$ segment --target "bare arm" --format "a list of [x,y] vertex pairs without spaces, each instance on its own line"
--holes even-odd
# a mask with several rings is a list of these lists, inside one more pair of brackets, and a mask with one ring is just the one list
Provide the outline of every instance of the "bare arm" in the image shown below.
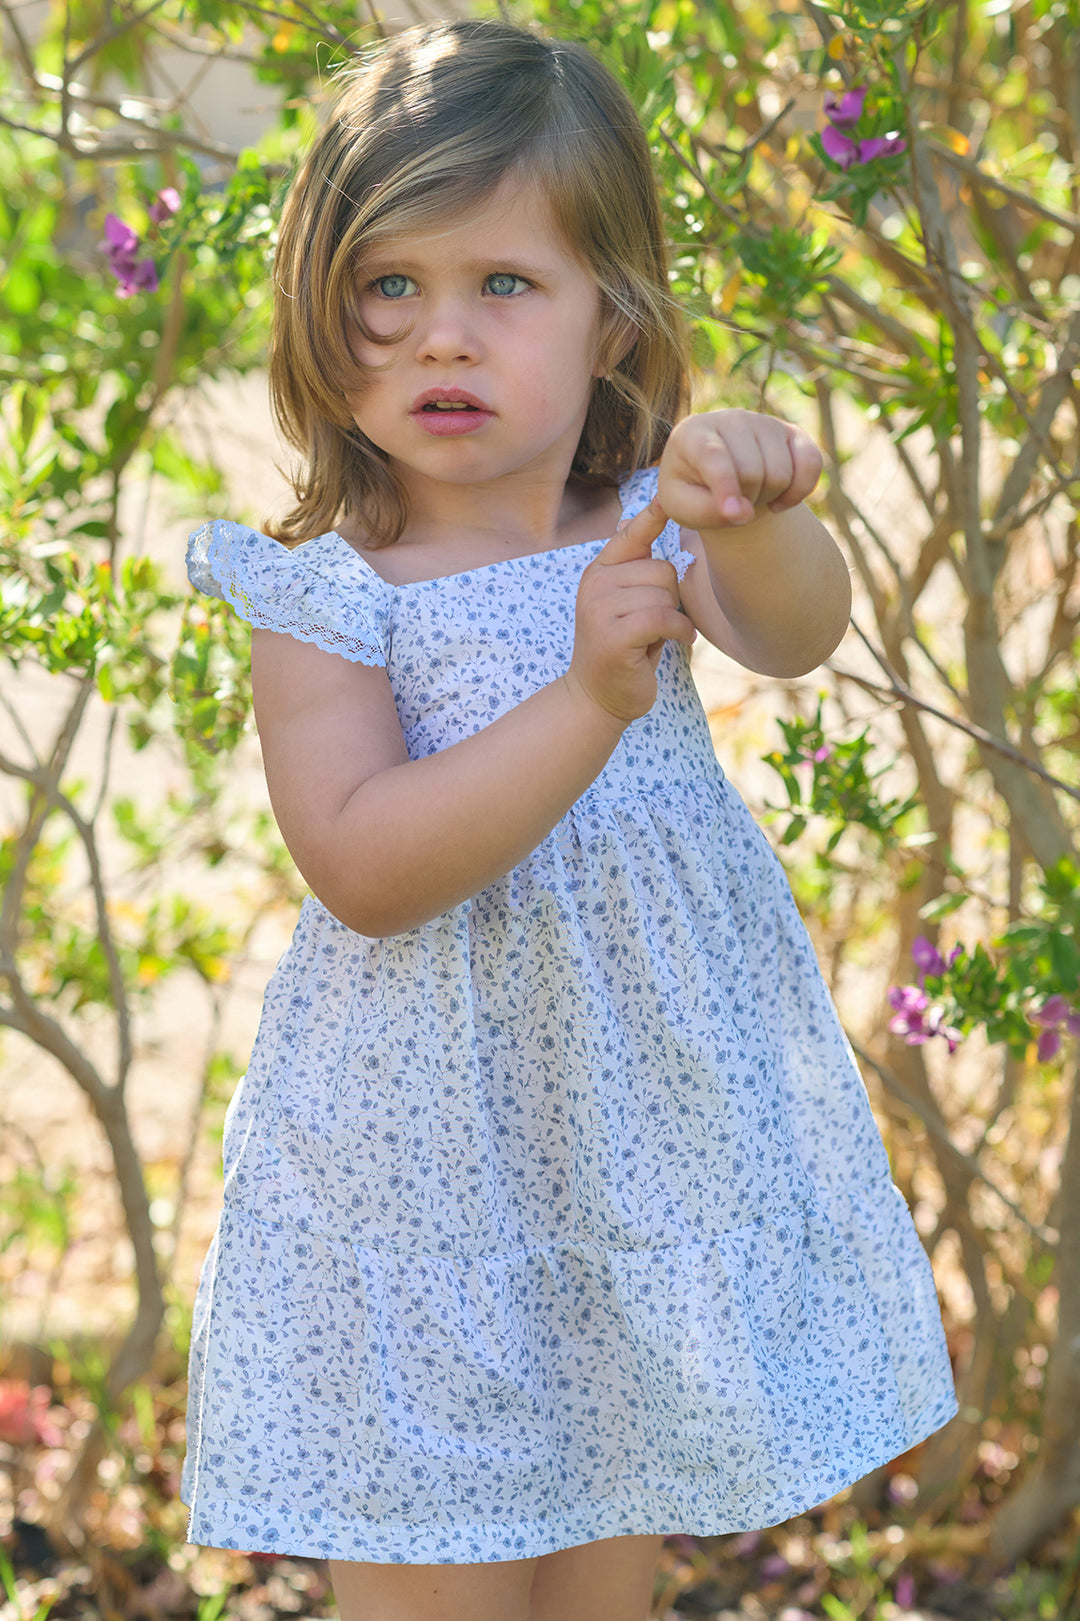
[[493,883],[537,847],[604,767],[628,723],[608,714],[562,675],[479,732],[427,758],[409,761],[386,670],[354,664],[276,632],[256,630],[251,638],[254,698],[269,791],[276,819],[296,864],[317,897],[344,925],[366,936],[385,937],[418,927]]
[[696,626],[713,644],[751,670],[781,678],[806,674],[832,654],[847,630],[851,605],[851,587],[847,564],[829,532],[804,504],[778,514],[763,511],[750,523],[713,531],[682,532],[682,544],[700,559],[697,569],[689,568],[681,586],[683,607]]

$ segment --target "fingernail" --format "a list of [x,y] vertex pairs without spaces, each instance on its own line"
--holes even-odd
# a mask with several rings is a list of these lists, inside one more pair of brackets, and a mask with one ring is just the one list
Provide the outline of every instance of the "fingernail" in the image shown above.
[[735,520],[739,520],[742,516],[743,510],[743,504],[741,499],[732,497],[724,501],[722,508],[722,512],[725,517]]

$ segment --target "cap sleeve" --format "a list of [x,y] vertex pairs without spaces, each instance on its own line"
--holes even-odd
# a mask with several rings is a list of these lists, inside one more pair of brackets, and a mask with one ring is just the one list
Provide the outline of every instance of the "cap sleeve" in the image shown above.
[[[620,485],[620,495],[624,517],[632,517],[642,510],[657,493],[658,483],[658,467],[646,467],[633,473]],[[674,566],[680,582],[695,559],[695,554],[681,547],[679,525],[670,520],[652,546],[652,556],[671,562]]]
[[291,550],[272,538],[239,523],[217,520],[206,524],[190,536],[187,557],[188,578],[198,591],[227,600],[251,626],[282,632],[353,662],[386,666],[388,602],[377,575],[361,575],[359,570],[336,568],[327,544],[337,537],[320,536]]

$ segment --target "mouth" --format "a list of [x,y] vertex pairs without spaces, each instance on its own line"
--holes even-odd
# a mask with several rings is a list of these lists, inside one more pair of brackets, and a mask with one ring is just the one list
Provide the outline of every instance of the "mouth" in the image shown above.
[[435,415],[468,414],[489,416],[493,414],[481,400],[466,391],[456,387],[449,387],[445,389],[433,388],[425,391],[415,399],[411,408],[411,414],[430,416]]

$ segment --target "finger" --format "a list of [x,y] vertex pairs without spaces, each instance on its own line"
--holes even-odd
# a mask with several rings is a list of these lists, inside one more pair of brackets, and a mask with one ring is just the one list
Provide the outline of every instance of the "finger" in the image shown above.
[[808,433],[800,429],[794,429],[790,437],[790,446],[793,464],[792,478],[787,490],[780,496],[769,503],[769,510],[775,512],[787,510],[805,500],[819,482],[823,468],[823,458],[820,449]]
[[788,435],[770,435],[763,446],[763,475],[761,488],[757,500],[757,506],[768,505],[787,497],[793,482],[796,467]]
[[752,519],[765,477],[765,467],[761,447],[752,429],[735,422],[725,424],[724,438],[717,436],[698,455],[698,479],[709,490],[720,516],[726,521],[738,524]]
[[746,501],[741,488],[740,471],[735,452],[726,440],[718,436],[696,449],[694,466],[686,466],[685,475],[689,482],[702,486],[707,489],[721,515],[730,521],[743,521],[752,514],[752,507]]
[[596,561],[608,565],[650,556],[652,544],[662,532],[667,523],[667,518],[655,497],[645,508],[631,518],[621,520],[614,536],[608,541],[597,555]]

